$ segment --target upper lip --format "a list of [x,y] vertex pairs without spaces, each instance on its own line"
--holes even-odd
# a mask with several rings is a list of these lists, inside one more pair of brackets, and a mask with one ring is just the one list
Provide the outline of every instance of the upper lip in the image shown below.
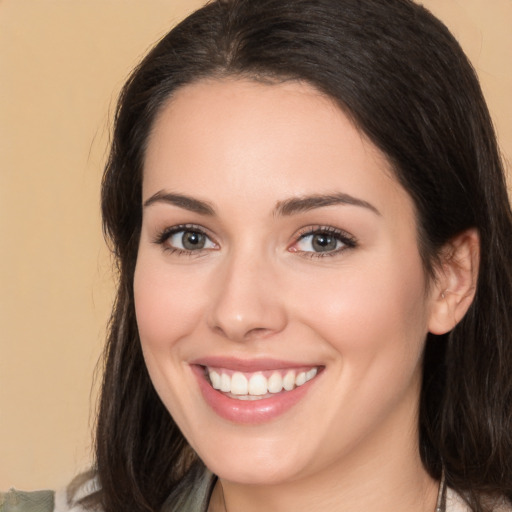
[[191,365],[198,365],[213,368],[223,368],[243,372],[252,372],[269,370],[290,369],[295,368],[322,366],[314,363],[308,363],[267,358],[255,359],[241,359],[232,357],[218,356],[210,356],[196,359],[190,362]]

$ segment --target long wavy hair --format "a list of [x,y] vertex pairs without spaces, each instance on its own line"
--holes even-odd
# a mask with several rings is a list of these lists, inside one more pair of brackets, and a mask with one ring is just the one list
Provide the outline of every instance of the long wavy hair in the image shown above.
[[104,230],[118,263],[118,290],[110,324],[96,437],[96,462],[101,491],[91,499],[107,512],[157,511],[191,493],[200,480],[204,469],[154,390],[142,357],[134,309],[133,280],[141,224],[142,178],[147,141],[157,114],[179,88],[204,78],[241,77],[275,83],[287,80],[303,80],[333,99],[391,163],[397,179],[413,199],[417,213],[418,242],[425,270],[432,277],[441,246],[464,230],[475,226],[481,236],[481,263],[475,299],[465,317],[450,333],[440,336],[428,335],[425,347],[419,423],[419,447],[424,466],[432,477],[439,479],[444,466],[447,484],[464,496],[474,512],[484,511],[481,495],[500,495],[512,499],[512,217],[503,171],[492,123],[476,76],[466,56],[447,28],[424,8],[408,0],[219,0],[210,2],[172,29],[147,55],[129,78],[119,99],[110,154],[103,179],[102,204]]

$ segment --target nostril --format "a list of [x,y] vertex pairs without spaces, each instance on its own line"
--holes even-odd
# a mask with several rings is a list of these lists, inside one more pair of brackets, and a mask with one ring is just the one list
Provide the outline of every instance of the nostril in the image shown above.
[[227,335],[224,331],[220,326],[213,326],[213,331],[217,334],[224,337],[227,337]]
[[[253,339],[259,339],[264,338],[272,334],[273,330],[268,328],[260,327],[252,328],[248,330],[244,333],[240,333],[239,337],[241,341],[245,341]],[[226,337],[233,338],[233,333],[229,333],[225,331],[222,327],[217,325],[213,327],[214,332],[222,337]]]
[[272,329],[262,328],[254,328],[250,330],[245,334],[245,338],[249,339],[250,338],[262,338],[267,336],[271,334],[272,333]]

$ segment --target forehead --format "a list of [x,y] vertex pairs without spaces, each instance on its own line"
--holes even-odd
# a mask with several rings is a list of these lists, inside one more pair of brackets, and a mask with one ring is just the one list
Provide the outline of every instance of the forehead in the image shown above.
[[147,149],[144,170],[144,197],[149,196],[164,188],[170,188],[185,192],[214,193],[220,201],[225,193],[231,198],[235,194],[242,195],[249,202],[253,196],[259,202],[268,197],[269,201],[279,200],[277,193],[298,196],[313,193],[330,193],[334,189],[355,195],[373,195],[375,200],[380,193],[384,201],[391,194],[409,196],[397,182],[387,159],[362,133],[343,112],[333,100],[306,83],[294,81],[270,84],[247,80],[224,79],[200,81],[180,88],[161,110],[154,124]]

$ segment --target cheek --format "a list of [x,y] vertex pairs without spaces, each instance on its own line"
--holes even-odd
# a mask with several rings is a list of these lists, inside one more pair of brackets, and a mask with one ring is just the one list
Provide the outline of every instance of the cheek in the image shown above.
[[[322,405],[330,417],[324,421],[332,440],[333,447],[342,431],[346,439],[358,439],[383,422],[407,396],[406,403],[413,407],[417,400],[422,355],[427,331],[427,302],[425,296],[425,279],[420,261],[402,262],[399,266],[394,264],[394,258],[377,266],[361,266],[328,278],[317,280],[316,285],[307,287],[308,293],[296,291],[295,297],[299,297],[297,313],[310,330],[316,332],[329,347],[329,359],[332,376],[329,394]],[[350,421],[347,421],[347,411],[351,411]],[[333,396],[339,407],[333,406]]]
[[337,275],[329,274],[306,283],[304,288],[295,291],[293,296],[297,298],[297,310],[303,321],[322,336],[338,352],[343,356],[352,354],[361,356],[366,361],[385,351],[404,354],[421,352],[427,329],[428,314],[425,293],[425,280],[421,262],[419,256],[411,261],[400,261],[394,258],[382,258],[380,265],[363,265],[345,269]]
[[192,376],[183,374],[183,361],[186,357],[187,347],[190,335],[197,327],[202,305],[199,300],[204,300],[204,288],[200,279],[191,279],[175,269],[172,271],[158,259],[144,251],[140,251],[134,276],[134,300],[139,336],[146,366],[155,390],[181,429],[186,433],[192,430],[187,409],[183,404],[185,400],[188,407],[198,397],[189,395],[192,385],[187,379]]
[[205,299],[204,287],[199,277],[193,278],[177,271],[172,272],[164,266],[152,263],[142,251],[138,259],[134,277],[134,297],[137,322],[142,345],[145,350],[148,348],[165,350],[192,331],[197,324],[198,318]]

